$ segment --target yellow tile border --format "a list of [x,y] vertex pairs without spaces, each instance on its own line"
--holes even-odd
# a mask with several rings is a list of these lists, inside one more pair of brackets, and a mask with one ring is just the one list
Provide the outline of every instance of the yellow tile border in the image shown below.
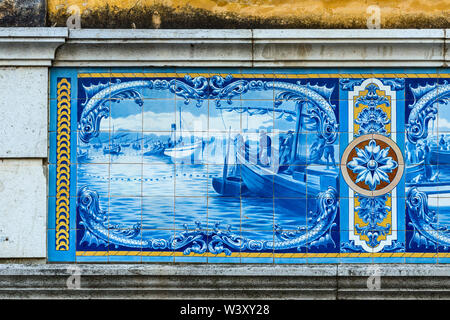
[[228,73],[219,72],[215,73],[214,72],[208,73],[198,73],[194,72],[190,73],[185,72],[179,73],[174,72],[162,73],[148,73],[144,72],[140,73],[139,72],[133,73],[122,73],[114,72],[112,73],[79,73],[77,78],[124,78],[122,77],[131,78],[182,78],[187,75],[194,77],[202,76],[207,77],[214,75],[226,76],[230,74],[236,78],[251,78],[286,79],[297,78],[301,79],[310,78],[443,78],[450,77],[450,74],[444,73],[445,74],[434,73],[430,74],[422,73],[372,73],[368,74],[348,73],[344,73],[338,74],[334,73],[330,74],[326,73],[320,74],[296,74],[272,73],[274,74],[260,73],[251,74],[245,73],[241,74],[232,72]]
[[250,252],[234,252],[228,256],[223,253],[218,254],[206,253],[201,254],[191,253],[186,256],[183,252],[175,251],[153,251],[149,252],[143,251],[77,251],[75,256],[158,256],[193,257],[215,257],[232,258],[234,257],[249,258],[319,258],[398,258],[406,257],[408,258],[450,258],[450,253],[442,252],[437,253],[429,252],[400,252],[392,253],[388,252],[384,253],[280,253],[262,252],[258,253]]

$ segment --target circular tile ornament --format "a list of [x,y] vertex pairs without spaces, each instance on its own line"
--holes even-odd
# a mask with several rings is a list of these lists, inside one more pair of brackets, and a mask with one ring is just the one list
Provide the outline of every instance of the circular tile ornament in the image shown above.
[[355,139],[345,148],[341,161],[341,171],[344,179],[350,188],[359,194],[373,197],[383,195],[391,191],[399,182],[402,176],[404,169],[404,162],[402,152],[394,141],[385,136],[377,134],[366,134]]

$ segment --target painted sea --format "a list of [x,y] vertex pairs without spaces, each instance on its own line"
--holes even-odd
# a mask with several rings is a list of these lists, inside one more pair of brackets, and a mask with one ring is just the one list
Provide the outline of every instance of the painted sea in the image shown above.
[[[80,158],[77,171],[77,188],[87,185],[99,193],[101,208],[107,211],[110,226],[119,225],[123,228],[130,228],[137,223],[141,223],[143,238],[167,238],[174,234],[181,232],[186,228],[191,229],[202,228],[228,230],[235,234],[263,240],[272,240],[274,236],[274,226],[280,227],[287,231],[295,231],[299,228],[306,227],[308,217],[315,209],[315,199],[288,199],[260,196],[249,194],[238,196],[222,196],[215,191],[212,185],[212,177],[223,177],[224,155],[227,151],[227,139],[214,139],[208,142],[200,155],[191,161],[178,161],[164,155],[145,155],[149,147],[141,142],[139,151],[133,144],[123,143],[119,154],[103,153],[108,144],[99,144],[94,148],[95,140],[88,145],[80,144],[78,150],[83,150],[85,156]],[[236,151],[232,145],[228,152],[228,172],[239,169],[236,165]]]

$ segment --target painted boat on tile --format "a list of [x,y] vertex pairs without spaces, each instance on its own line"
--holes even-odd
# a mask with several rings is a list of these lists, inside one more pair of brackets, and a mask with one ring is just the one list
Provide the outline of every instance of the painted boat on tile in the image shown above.
[[121,150],[121,149],[120,145],[116,144],[110,144],[109,146],[105,146],[103,150],[104,155],[105,154],[109,154],[116,155],[120,154]]
[[165,148],[161,146],[162,147],[153,147],[149,150],[143,153],[144,156],[156,156],[163,155],[164,153]]
[[202,141],[198,141],[191,144],[183,145],[177,145],[176,147],[170,148],[166,148],[164,151],[164,155],[169,156],[174,161],[187,160],[185,161],[192,160],[200,160],[194,158],[198,154],[202,155],[201,154],[201,150],[203,146],[203,145]]
[[77,160],[78,162],[82,162],[88,160],[89,160],[89,156],[88,151],[83,151],[79,150],[77,153]]
[[223,196],[234,197],[239,197],[248,193],[248,189],[243,181],[240,177],[234,176],[227,176],[225,182],[222,177],[212,177],[212,185],[215,191],[219,194]]
[[292,174],[284,173],[274,173],[271,168],[251,163],[244,158],[241,154],[237,154],[238,161],[241,165],[241,175],[244,182],[250,191],[264,197],[291,198],[303,198],[316,196],[322,191],[330,187],[337,188],[338,176],[337,172],[325,169],[325,166],[316,166],[312,167],[302,166],[297,166],[304,171],[297,171]]
[[410,183],[420,175],[425,175],[425,170],[423,164],[414,164],[416,165],[411,165],[406,167],[406,182],[409,183]]
[[450,150],[440,150],[436,148],[432,148],[431,151],[431,163],[434,164],[450,164]]

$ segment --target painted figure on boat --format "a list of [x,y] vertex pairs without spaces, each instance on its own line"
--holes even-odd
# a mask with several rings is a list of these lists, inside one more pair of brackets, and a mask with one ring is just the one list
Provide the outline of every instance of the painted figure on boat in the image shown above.
[[439,149],[442,150],[447,150],[448,148],[448,143],[445,138],[443,133],[442,135],[441,133],[441,136],[439,142]]
[[318,163],[319,164],[323,157],[326,162],[326,168],[329,169],[330,167],[330,162],[334,169],[336,167],[335,158],[334,146],[332,145],[326,144],[326,140],[320,137],[317,137],[315,141],[311,146],[311,150],[310,161]]

